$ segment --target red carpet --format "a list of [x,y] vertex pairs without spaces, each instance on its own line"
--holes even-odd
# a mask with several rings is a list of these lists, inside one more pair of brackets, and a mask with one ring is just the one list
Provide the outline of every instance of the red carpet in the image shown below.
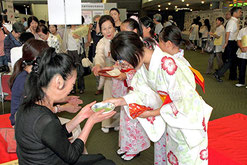
[[235,114],[233,115],[214,120],[209,122],[208,132],[209,140],[209,165],[247,165],[247,151],[246,153],[247,145],[247,116],[242,114]]
[[[2,136],[0,134],[0,163],[4,163],[12,160],[16,160],[17,158],[17,157],[16,153],[8,153],[6,147],[7,149],[7,144]],[[4,115],[0,115],[0,128],[12,128],[12,126],[11,126],[9,118],[10,114],[6,114]]]
[[[214,120],[209,122],[208,137],[209,135],[209,165],[247,165],[247,151],[246,153],[247,145],[247,116],[242,114],[235,114],[233,115]],[[1,135],[0,138],[0,163],[2,163],[17,159],[17,154],[13,153],[10,154],[6,152],[6,147],[7,145]],[[10,128],[11,126],[9,119],[10,113],[5,115],[0,115],[0,128]]]

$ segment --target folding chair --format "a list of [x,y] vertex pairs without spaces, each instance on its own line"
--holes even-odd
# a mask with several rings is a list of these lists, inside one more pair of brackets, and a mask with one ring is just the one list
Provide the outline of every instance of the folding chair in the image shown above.
[[9,79],[11,75],[8,75],[0,74],[0,90],[1,94],[0,99],[2,103],[3,115],[4,113],[4,101],[11,101],[11,91],[8,84]]

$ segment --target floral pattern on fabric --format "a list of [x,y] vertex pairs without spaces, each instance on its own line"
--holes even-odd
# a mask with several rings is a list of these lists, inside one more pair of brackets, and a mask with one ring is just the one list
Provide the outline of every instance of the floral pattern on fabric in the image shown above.
[[179,165],[179,163],[177,157],[172,153],[174,152],[170,151],[167,156],[169,163],[173,165]]
[[170,105],[172,109],[174,115],[177,116],[178,112],[179,112],[176,107],[172,102]]
[[174,60],[175,59],[173,59],[170,57],[165,56],[165,58],[164,56],[161,60],[162,69],[166,71],[169,75],[173,75],[176,71],[177,70],[177,66]]
[[147,120],[152,124],[154,124],[155,118],[153,115],[152,117],[148,117]]
[[119,139],[119,143],[121,151],[126,152],[129,154],[136,154],[150,147],[150,141],[144,130],[140,124],[137,119],[130,119],[126,113],[123,109],[121,109],[120,116],[120,126]]
[[200,159],[203,160],[208,160],[208,149],[203,149],[200,153]]

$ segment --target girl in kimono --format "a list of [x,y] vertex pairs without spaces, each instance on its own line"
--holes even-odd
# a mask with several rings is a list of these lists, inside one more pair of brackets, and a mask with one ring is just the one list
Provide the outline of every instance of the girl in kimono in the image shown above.
[[[160,148],[155,150],[155,164],[163,165],[170,164],[174,165],[193,164],[208,164],[208,153],[207,124],[213,108],[206,104],[196,91],[196,84],[194,75],[191,68],[181,60],[172,56],[179,52],[179,45],[183,39],[178,40],[180,41],[173,40],[178,33],[178,29],[174,29],[169,31],[162,36],[165,45],[169,50],[170,54],[163,52],[157,45],[154,50],[145,48],[143,43],[135,33],[131,32],[121,32],[112,40],[111,47],[111,51],[112,57],[116,60],[124,60],[131,64],[137,71],[131,82],[133,90],[123,97],[109,99],[104,102],[112,102],[117,106],[128,106],[126,113],[133,118],[142,118],[156,127],[155,130],[160,130],[159,135],[161,134],[160,139],[154,139],[153,132],[144,128],[151,140],[155,141],[160,144],[154,146]],[[153,108],[146,104],[148,101],[152,103],[157,101],[156,107]],[[148,94],[148,90],[159,95],[160,99]],[[157,103],[161,98],[162,103]],[[160,116],[163,120],[157,120]]]
[[[128,116],[123,107],[121,107],[120,114],[120,119],[119,140],[119,144],[120,148],[117,152],[118,156],[119,154],[123,160],[130,160],[137,156],[141,151],[145,150],[150,147],[150,142],[148,137],[141,125],[137,119],[132,120]],[[131,81],[136,71],[135,70],[132,65],[131,65],[127,62],[123,60],[121,60],[116,62],[115,67],[117,67],[121,72],[121,73],[118,77],[114,78],[113,79],[113,83],[112,96],[115,97],[122,97],[126,95],[131,89]],[[140,31],[138,22],[133,19],[129,18],[124,21],[121,26],[121,31],[132,31],[140,35]]]
[[[95,76],[99,76],[99,71],[103,69],[105,67],[111,67],[114,65],[115,61],[111,56],[110,51],[110,43],[116,33],[115,29],[115,25],[114,21],[112,17],[108,15],[105,15],[100,18],[99,22],[100,30],[104,37],[99,41],[96,47],[96,54],[94,60],[95,65],[92,70],[93,70]],[[109,133],[109,128],[114,128],[116,131],[119,130],[119,113],[116,114],[116,115],[109,119],[102,121],[102,126],[101,130],[105,133]],[[112,97],[112,78],[106,77],[104,78],[100,78],[100,81],[104,81],[104,85],[103,100],[107,99]]]

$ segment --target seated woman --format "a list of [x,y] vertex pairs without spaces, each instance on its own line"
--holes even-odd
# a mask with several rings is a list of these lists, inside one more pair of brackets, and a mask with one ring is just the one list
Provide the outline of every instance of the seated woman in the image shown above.
[[[109,118],[115,114],[114,111],[103,115],[103,110],[95,113],[91,110],[91,106],[96,102],[87,105],[69,122],[63,125],[62,126],[58,118],[54,113],[53,103],[62,100],[69,94],[72,89],[76,79],[76,67],[72,57],[66,54],[57,54],[54,48],[48,48],[33,63],[31,72],[28,76],[25,86],[25,96],[16,116],[15,135],[17,143],[17,155],[19,160],[19,164],[57,164],[61,165],[68,164],[74,164],[78,165],[89,164],[105,164],[110,165],[114,164],[111,160],[106,160],[104,156],[100,154],[94,155],[86,155],[82,154],[86,142],[90,132],[94,124],[100,122],[105,119]],[[71,144],[68,139],[73,129],[82,122],[86,117],[88,119],[78,138]]]

